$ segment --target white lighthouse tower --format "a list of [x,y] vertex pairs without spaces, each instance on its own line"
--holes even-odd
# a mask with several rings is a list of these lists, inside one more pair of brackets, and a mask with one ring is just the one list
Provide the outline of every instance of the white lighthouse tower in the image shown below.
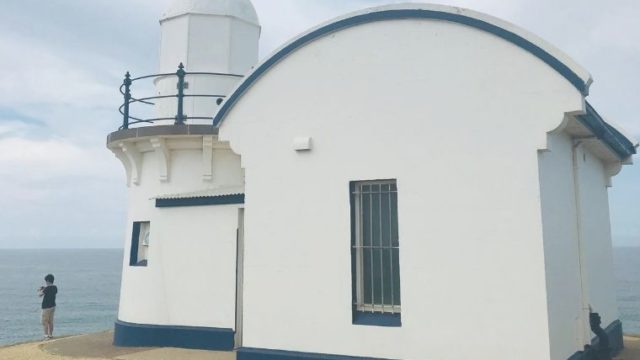
[[[169,346],[210,349],[230,349],[237,345],[241,320],[237,310],[241,264],[238,254],[244,203],[244,176],[239,157],[231,151],[227,143],[218,141],[217,130],[211,120],[223,100],[257,61],[260,27],[255,10],[249,0],[174,0],[160,20],[161,30],[160,64],[159,75],[138,77],[134,74],[126,78],[122,89],[126,101],[121,110],[124,116],[122,128],[108,136],[108,146],[122,162],[126,171],[128,187],[128,217],[119,311],[115,330],[114,343],[121,346]],[[138,82],[154,80],[156,94],[146,94],[136,91]],[[154,106],[153,118],[145,118],[135,112],[141,106]]]

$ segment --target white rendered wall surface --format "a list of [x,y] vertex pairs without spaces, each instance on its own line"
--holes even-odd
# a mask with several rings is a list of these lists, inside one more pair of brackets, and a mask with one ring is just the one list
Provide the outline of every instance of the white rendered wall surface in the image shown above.
[[540,178],[546,266],[551,348],[552,359],[565,360],[586,344],[590,343],[593,335],[589,327],[589,306],[602,317],[602,326],[606,327],[618,318],[617,306],[615,300],[615,281],[613,272],[612,249],[608,209],[607,176],[603,162],[586,150],[579,140],[574,140],[564,133],[558,133],[549,136],[549,151],[540,152]]
[[613,253],[611,236],[608,195],[607,176],[603,163],[580,145],[577,149],[577,164],[579,183],[581,228],[581,236],[585,247],[583,251],[588,283],[588,299],[593,311],[599,313],[602,318],[602,326],[606,327],[614,321],[619,319],[617,305],[615,296],[616,286],[613,270]]
[[561,133],[549,136],[549,151],[539,152],[540,177],[546,273],[551,349],[551,360],[566,360],[591,339],[587,315],[583,307],[583,301],[579,243],[573,168],[573,141],[567,134]]
[[[235,325],[235,277],[236,235],[238,212],[237,206],[210,206],[200,207],[157,209],[147,218],[151,224],[151,238],[147,267],[128,267],[128,250],[126,251],[123,275],[122,293],[119,314],[119,319],[127,322],[143,324],[197,326],[234,329]],[[128,241],[125,246],[129,250],[130,246]]]
[[[247,91],[223,121],[220,135],[241,157],[246,172],[244,326],[244,346],[250,347],[387,358],[457,360],[475,358],[536,360],[551,359],[537,150],[547,147],[547,133],[561,125],[565,113],[582,110],[582,96],[570,83],[536,57],[510,43],[482,31],[447,22],[428,20],[400,20],[371,23],[343,30],[310,43],[278,63]],[[349,181],[397,178],[398,189],[402,322],[399,328],[353,325],[351,315],[351,282]],[[295,152],[291,143],[298,137],[312,137],[312,151]]]
[[258,45],[260,30],[259,25],[251,24],[234,18],[215,15],[190,14],[166,20],[161,23],[162,31],[160,57],[160,72],[174,72],[181,61],[190,71],[198,71],[243,74],[256,63],[258,55]]
[[[154,198],[161,195],[187,193],[208,189],[242,186],[244,177],[240,164],[240,158],[223,145],[214,141],[213,160],[213,181],[203,181],[203,136],[173,138],[167,141],[170,145],[170,160],[169,181],[162,182],[159,177],[160,159],[157,152],[151,150],[147,139],[143,139],[135,146],[142,154],[140,184],[131,184],[129,191],[129,208],[127,232],[125,236],[125,256],[123,264],[122,283],[118,319],[123,321],[143,324],[197,326],[221,328],[235,328],[235,318],[236,233],[238,214],[238,205],[167,208],[156,208]],[[151,237],[148,255],[148,267],[129,267],[129,253],[131,246],[132,223],[138,221],[150,221]]]
[[[161,20],[160,66],[159,73],[174,74],[182,62],[186,72],[194,72],[221,73],[217,76],[196,74],[186,76],[187,88],[184,94],[213,95],[227,96],[242,78],[223,74],[243,75],[257,62],[260,27],[250,1],[229,1],[210,0],[206,1],[180,0],[174,2],[166,17]],[[184,107],[185,114],[190,117],[212,118],[218,108],[215,98],[206,97],[192,98],[186,97]],[[176,98],[154,100],[157,117],[176,117]],[[176,95],[177,76],[168,76],[156,79],[155,84],[158,95]],[[207,120],[197,120],[196,122],[211,123]],[[240,7],[232,10],[234,2]]]

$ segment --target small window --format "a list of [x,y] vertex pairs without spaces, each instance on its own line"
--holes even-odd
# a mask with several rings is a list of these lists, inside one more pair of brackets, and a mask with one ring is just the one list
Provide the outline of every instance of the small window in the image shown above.
[[130,259],[130,266],[147,266],[148,262],[148,252],[150,240],[150,222],[134,222],[133,226]]
[[352,251],[353,323],[364,325],[401,326],[401,307],[399,253],[397,190],[396,180],[382,180],[380,181],[360,181],[351,183]]

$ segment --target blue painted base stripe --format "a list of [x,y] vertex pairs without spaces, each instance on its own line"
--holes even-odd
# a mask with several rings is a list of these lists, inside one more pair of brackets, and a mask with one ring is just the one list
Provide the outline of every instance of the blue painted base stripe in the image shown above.
[[114,339],[113,343],[115,346],[130,347],[172,347],[193,349],[228,351],[234,349],[234,331],[230,329],[178,326],[150,325],[128,323],[119,320],[115,322]]
[[360,357],[313,353],[308,353],[289,351],[251,348],[240,348],[237,352],[237,360],[318,360],[391,360],[389,359],[376,358],[368,357]]

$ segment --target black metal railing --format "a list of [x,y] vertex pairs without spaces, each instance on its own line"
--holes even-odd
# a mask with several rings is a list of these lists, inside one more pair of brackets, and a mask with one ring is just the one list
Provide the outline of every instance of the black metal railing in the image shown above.
[[[126,73],[123,83],[120,88],[120,92],[124,97],[124,101],[119,110],[123,117],[123,123],[119,130],[128,129],[131,125],[142,124],[155,124],[156,122],[173,121],[177,125],[182,125],[188,120],[211,120],[214,114],[198,114],[201,116],[187,116],[184,112],[184,98],[209,98],[216,99],[216,104],[220,105],[226,96],[218,94],[184,94],[188,83],[184,80],[190,75],[204,75],[215,76],[242,77],[242,75],[204,72],[188,72],[184,70],[184,66],[181,62],[176,73],[156,74],[132,78],[129,72]],[[133,96],[131,91],[134,82],[146,79],[153,79],[171,76],[177,76],[177,93],[172,95],[153,96],[137,98]],[[170,98],[177,98],[177,107],[175,117],[167,117],[145,118],[131,116],[130,111],[131,105],[138,103],[153,106],[157,105],[151,100],[167,99]]]

